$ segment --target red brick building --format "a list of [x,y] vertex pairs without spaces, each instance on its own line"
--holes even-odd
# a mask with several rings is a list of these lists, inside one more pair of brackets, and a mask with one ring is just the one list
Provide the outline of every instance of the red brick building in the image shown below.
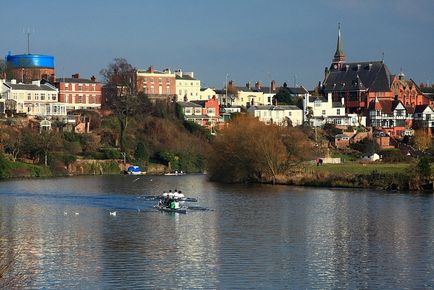
[[175,73],[173,73],[168,69],[161,71],[156,71],[152,65],[146,70],[136,70],[135,79],[136,89],[138,93],[143,93],[147,94],[150,100],[176,100],[176,78]]
[[59,92],[59,102],[65,103],[67,111],[75,110],[80,109],[101,109],[101,84],[97,82],[94,76],[89,79],[80,78],[80,74],[75,74],[70,78],[59,78],[54,80],[54,85],[58,88]]
[[399,100],[406,106],[413,106],[425,104],[429,104],[429,99],[424,96],[413,80],[405,80],[402,73],[398,76],[391,74],[385,63],[381,61],[353,62],[351,63],[345,61],[346,57],[343,51],[340,29],[339,27],[337,46],[336,51],[331,66],[325,69],[325,78],[321,85],[322,92],[326,95],[332,92],[333,100],[339,102],[343,99],[347,113],[362,113],[366,115],[369,104],[376,99],[381,100]]

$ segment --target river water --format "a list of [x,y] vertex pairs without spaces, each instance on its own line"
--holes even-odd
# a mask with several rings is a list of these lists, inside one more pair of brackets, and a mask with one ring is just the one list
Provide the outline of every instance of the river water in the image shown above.
[[[398,288],[423,289],[434,288],[434,195],[423,195],[340,189],[326,189],[260,185],[224,185],[208,182],[205,175],[186,176],[119,176],[85,177],[9,181],[0,183],[0,253],[16,258],[13,274],[22,273],[26,278],[26,288],[49,289],[143,289],[166,288],[270,289],[337,288],[394,289]],[[198,202],[189,204],[194,208],[183,215],[159,212],[153,208],[155,202],[141,197],[176,188],[181,189],[188,196],[198,198]],[[110,211],[117,211],[117,216],[110,215]]]

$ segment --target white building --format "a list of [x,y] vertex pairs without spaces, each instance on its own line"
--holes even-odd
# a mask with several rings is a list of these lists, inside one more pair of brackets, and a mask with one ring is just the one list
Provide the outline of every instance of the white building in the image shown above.
[[2,96],[6,101],[11,100],[14,104],[16,113],[24,113],[35,116],[66,116],[66,104],[58,102],[58,89],[50,84],[41,84],[40,81],[33,81],[32,84],[27,84],[17,83],[15,79],[10,82],[3,81],[1,90]]
[[209,100],[216,96],[216,91],[214,89],[208,88],[201,88],[200,91],[199,95],[199,99],[196,100]]
[[200,92],[201,92],[200,88],[201,88],[200,81],[194,78],[194,72],[182,72],[182,70],[176,70],[175,73],[175,78],[177,99],[180,101],[184,101],[201,100]]
[[310,124],[310,125],[315,127],[322,126],[327,123],[331,123],[336,125],[351,126],[360,126],[358,125],[366,126],[366,116],[359,116],[356,114],[346,114],[345,110],[344,101],[338,102],[332,102],[332,94],[329,92],[326,99],[324,96],[309,96],[304,98],[303,107],[305,118]]
[[267,124],[273,123],[280,125],[286,125],[290,124],[293,126],[303,125],[303,110],[295,106],[283,106],[265,105],[260,106],[251,106],[247,111],[255,117],[259,118],[259,120]]

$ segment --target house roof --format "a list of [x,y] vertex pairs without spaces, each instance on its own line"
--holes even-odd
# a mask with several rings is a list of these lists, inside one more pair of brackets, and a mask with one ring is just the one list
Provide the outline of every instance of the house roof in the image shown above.
[[377,92],[381,92],[390,91],[391,84],[393,80],[393,77],[385,64],[381,61],[373,61],[371,62],[363,62],[345,63],[339,68],[331,67],[323,83],[324,89],[325,92],[338,91],[348,91],[367,90]]
[[90,79],[78,78],[56,78],[58,79],[54,82],[57,83],[63,82],[68,83],[90,83],[95,84],[99,82],[95,81],[94,81]]
[[295,95],[303,95],[308,93],[308,91],[302,86],[298,87],[280,87],[280,89],[282,89],[287,90],[290,94]]
[[429,105],[416,105],[414,111],[414,113],[423,113]]
[[184,74],[181,76],[177,75],[175,76],[176,80],[198,80],[194,78],[189,75],[185,74]]
[[256,110],[276,110],[274,111],[281,110],[302,110],[296,106],[292,105],[283,105],[279,106],[271,105],[259,105],[250,107]]
[[327,99],[323,96],[310,96],[309,98],[309,102],[313,102],[317,100],[321,101],[322,102],[327,102]]
[[42,84],[39,86],[35,84],[17,84],[5,83],[8,87],[14,90],[26,90],[45,91],[57,91],[57,89],[49,85],[43,84]]
[[[372,100],[369,105],[368,109],[371,111],[375,110],[376,111],[381,111],[384,113],[389,114],[391,114],[400,103],[402,106],[402,102],[393,100],[381,100],[375,99],[377,100]],[[405,107],[404,107],[405,109],[407,108]]]
[[253,86],[252,91],[257,92],[261,92],[265,94],[275,93],[278,91],[274,90],[275,91],[271,90],[271,87],[263,87],[261,86],[260,88],[254,87]]
[[202,106],[196,103],[192,102],[177,102],[178,105],[182,107],[202,107]]

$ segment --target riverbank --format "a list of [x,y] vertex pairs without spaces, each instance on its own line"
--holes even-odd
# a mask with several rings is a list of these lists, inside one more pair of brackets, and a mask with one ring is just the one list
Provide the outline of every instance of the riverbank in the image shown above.
[[[66,166],[62,164],[56,164],[49,166],[31,164],[18,161],[13,162],[4,155],[0,154],[0,180],[19,178],[29,178],[50,177],[69,176],[92,175],[115,175],[124,174],[124,173],[130,164],[124,163],[120,160],[114,159],[105,160],[83,159],[79,159]],[[150,175],[161,175],[168,171],[166,165],[150,163],[143,168],[146,173]]]
[[276,183],[280,184],[304,186],[325,187],[360,188],[365,188],[387,190],[428,190],[433,191],[433,186],[432,179],[423,179],[417,174],[417,170],[415,164],[409,163],[364,163],[351,162],[343,164],[325,164],[320,166],[310,165],[306,165],[297,170],[292,171],[291,173],[277,178]]

